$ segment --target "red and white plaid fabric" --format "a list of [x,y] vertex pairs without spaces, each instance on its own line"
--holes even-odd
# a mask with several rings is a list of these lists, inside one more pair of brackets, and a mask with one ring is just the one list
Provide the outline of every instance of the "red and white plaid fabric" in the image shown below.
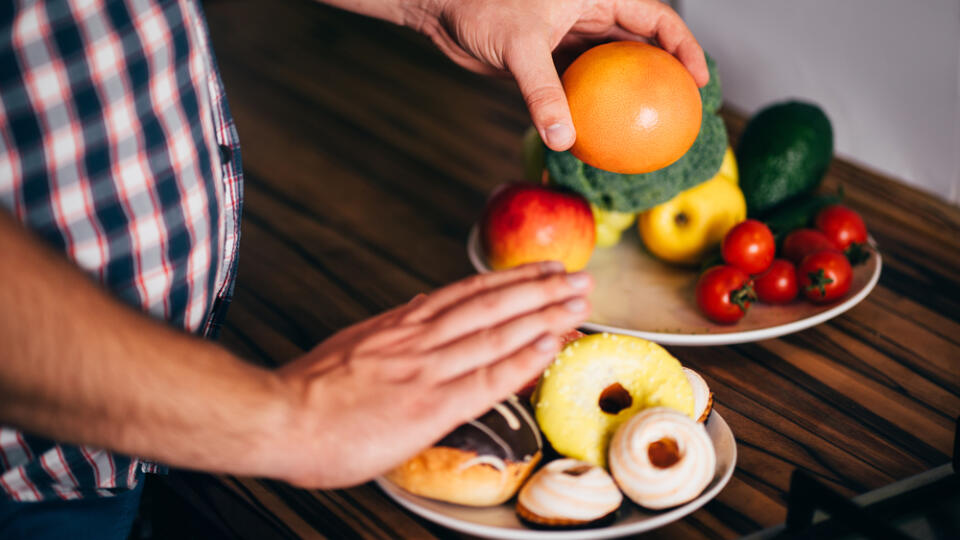
[[[212,335],[230,295],[236,267],[242,187],[238,140],[213,57],[200,6],[194,0],[20,0],[0,5],[0,211],[7,211],[123,301],[186,331]],[[157,466],[95,448],[62,445],[7,427],[0,427],[0,496],[19,501],[107,496],[136,485],[142,471],[154,471]],[[82,317],[84,306],[73,306]]]

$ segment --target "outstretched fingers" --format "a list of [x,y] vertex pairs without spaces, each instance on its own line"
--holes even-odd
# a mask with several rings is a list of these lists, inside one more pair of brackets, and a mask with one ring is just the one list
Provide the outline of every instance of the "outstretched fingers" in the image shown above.
[[[510,357],[531,346],[537,351],[546,354],[554,354],[559,346],[559,335],[582,323],[589,313],[589,304],[579,296],[568,300],[556,303],[537,311],[525,314],[496,326],[482,329],[438,348],[429,355],[426,360],[431,378],[441,383],[461,377],[471,372]],[[527,380],[517,380],[517,386],[522,384]]]
[[539,341],[534,341],[495,363],[482,366],[446,383],[439,387],[438,415],[446,420],[450,426],[454,426],[478,416],[490,408],[492,404],[504,399],[542,372],[554,359],[559,348],[559,340],[556,340],[552,349],[545,348]]
[[534,313],[559,302],[580,299],[579,304],[586,310],[585,297],[593,287],[593,281],[587,273],[561,274],[538,276],[531,280],[515,282],[497,288],[484,290],[462,301],[429,321],[431,328],[430,335],[424,338],[429,345],[438,346],[457,340],[472,333],[488,328],[496,327],[505,322],[528,313]]
[[431,293],[417,305],[409,311],[410,322],[419,322],[429,319],[477,294],[509,285],[515,283],[526,281],[564,272],[564,267],[562,263],[553,261],[528,264],[507,270],[475,275],[439,289]]

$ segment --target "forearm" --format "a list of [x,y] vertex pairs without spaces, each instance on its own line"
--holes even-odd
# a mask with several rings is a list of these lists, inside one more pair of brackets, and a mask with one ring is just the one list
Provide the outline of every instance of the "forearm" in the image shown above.
[[58,254],[52,252],[0,211],[0,388],[0,422],[67,442],[90,444],[179,466],[245,474],[268,474],[263,447],[284,424],[288,410],[279,380],[270,372],[242,362],[222,348],[163,325],[119,303]]

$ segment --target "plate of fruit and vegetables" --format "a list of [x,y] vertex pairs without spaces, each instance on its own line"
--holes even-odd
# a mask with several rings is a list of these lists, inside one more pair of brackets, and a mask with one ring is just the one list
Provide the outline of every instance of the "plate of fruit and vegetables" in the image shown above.
[[701,375],[683,366],[660,345],[632,336],[609,334],[580,335],[565,346],[539,380],[532,395],[512,396],[481,416],[456,428],[442,439],[376,481],[387,496],[418,516],[463,533],[492,538],[524,539],[611,538],[638,534],[664,525],[688,515],[719,494],[732,475],[736,462],[736,443],[730,428],[713,408],[713,395]]
[[[882,259],[860,216],[839,204],[840,196],[815,194],[833,154],[832,129],[825,113],[814,104],[792,101],[770,105],[750,119],[734,154],[717,111],[721,102],[719,76],[709,55],[710,82],[699,91],[700,124],[695,140],[677,147],[641,141],[631,148],[631,138],[619,135],[637,128],[628,120],[641,117],[649,103],[622,105],[604,117],[623,115],[627,122],[606,135],[578,110],[578,91],[587,96],[583,109],[595,114],[598,97],[564,81],[578,135],[574,148],[563,153],[546,149],[535,130],[524,138],[527,182],[509,184],[494,193],[468,238],[467,253],[476,271],[486,272],[537,260],[560,260],[570,271],[585,270],[594,277],[591,318],[581,327],[588,331],[625,333],[669,345],[720,345],[764,340],[803,330],[842,314],[863,300],[879,281]],[[629,162],[633,156],[649,157],[650,151],[674,151],[667,166],[649,171],[649,164]],[[621,90],[601,74],[588,77],[591,84],[610,86],[616,97]],[[672,118],[678,103],[657,104],[660,119]],[[682,138],[674,133],[660,133],[673,142]]]
[[[594,278],[595,287],[590,297],[592,315],[580,328],[590,332],[612,332],[629,334],[667,345],[694,346],[720,345],[750,342],[777,337],[806,329],[836,317],[858,304],[872,291],[880,276],[882,261],[879,253],[871,243],[866,260],[857,265],[843,264],[844,254],[833,247],[824,251],[833,255],[811,255],[806,267],[798,269],[796,263],[780,258],[772,260],[770,270],[755,277],[730,265],[717,265],[702,275],[697,268],[678,267],[660,260],[648,254],[636,230],[628,230],[615,246],[595,250],[584,270]],[[846,290],[824,287],[831,296],[820,301],[818,288],[808,277],[821,271],[831,272],[834,265],[844,277]],[[473,228],[468,243],[468,254],[473,265],[480,272],[490,271],[480,240],[479,228]],[[804,288],[811,287],[801,298],[797,270],[805,272]],[[761,285],[774,290],[762,293]],[[737,290],[743,293],[737,306]]]

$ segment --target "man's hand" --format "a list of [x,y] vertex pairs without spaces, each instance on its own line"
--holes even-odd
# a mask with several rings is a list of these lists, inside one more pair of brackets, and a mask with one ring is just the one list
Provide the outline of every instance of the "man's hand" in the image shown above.
[[281,368],[278,374],[288,383],[297,402],[297,418],[287,440],[277,441],[275,460],[288,468],[280,477],[305,487],[339,487],[363,482],[384,472],[442,437],[456,426],[479,415],[536,376],[554,357],[559,347],[558,335],[584,321],[589,311],[585,296],[593,285],[587,274],[565,274],[559,263],[541,263],[497,273],[476,276],[416,298],[405,305],[341,331],[298,360]]
[[657,0],[407,0],[403,22],[428,35],[445,54],[460,65],[475,72],[493,74],[510,72],[515,78],[542,139],[554,150],[565,150],[574,143],[575,134],[568,106],[552,55],[562,64],[571,61],[578,53],[595,44],[615,40],[656,39],[660,46],[677,57],[688,69],[699,86],[705,85],[709,78],[703,51],[680,17],[671,8]]

